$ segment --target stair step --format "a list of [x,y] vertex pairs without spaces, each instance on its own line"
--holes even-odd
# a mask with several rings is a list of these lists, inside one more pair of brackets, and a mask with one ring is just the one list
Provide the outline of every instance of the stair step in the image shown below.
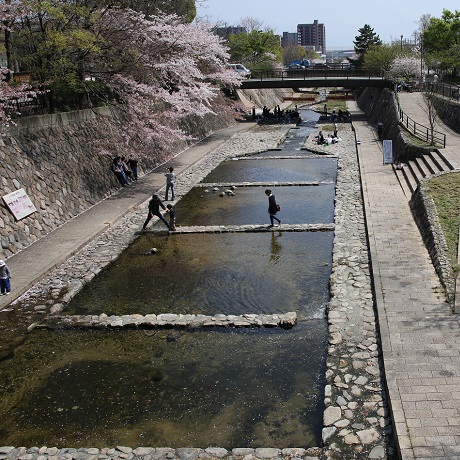
[[408,167],[409,165],[405,166],[404,166],[402,170],[400,170],[404,179],[404,181],[408,188],[410,192],[410,196],[416,190],[418,183],[412,172],[410,167]]
[[438,150],[434,150],[436,151],[430,152],[429,157],[438,164],[440,171],[444,171],[453,170],[455,169],[451,162],[448,159],[444,154],[444,153]]

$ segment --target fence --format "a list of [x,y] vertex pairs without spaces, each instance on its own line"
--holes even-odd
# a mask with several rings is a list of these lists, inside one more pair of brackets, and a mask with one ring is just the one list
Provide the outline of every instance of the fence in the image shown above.
[[416,122],[405,114],[402,109],[399,109],[399,117],[400,121],[407,130],[412,134],[418,138],[432,145],[439,145],[445,148],[446,144],[446,135],[440,132],[431,129],[421,124]]

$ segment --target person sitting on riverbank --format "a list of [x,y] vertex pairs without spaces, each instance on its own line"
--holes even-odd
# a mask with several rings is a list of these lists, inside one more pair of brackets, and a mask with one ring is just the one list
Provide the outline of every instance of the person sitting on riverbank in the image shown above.
[[316,143],[319,145],[323,145],[325,143],[325,139],[323,134],[320,130],[317,136],[315,136]]

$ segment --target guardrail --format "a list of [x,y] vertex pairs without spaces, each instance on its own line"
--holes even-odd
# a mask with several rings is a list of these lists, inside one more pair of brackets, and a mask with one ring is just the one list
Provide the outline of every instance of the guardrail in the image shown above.
[[460,101],[460,88],[458,85],[441,83],[427,83],[427,89],[440,95],[447,98],[455,100],[458,102]]
[[446,145],[446,134],[433,130],[421,124],[416,122],[405,114],[403,110],[399,108],[399,117],[400,121],[403,125],[409,132],[418,138],[432,145],[441,145],[444,149]]
[[302,79],[300,80],[337,78],[352,79],[360,78],[365,79],[378,79],[385,80],[386,78],[385,71],[381,69],[348,69],[344,70],[336,69],[319,69],[307,68],[305,69],[273,70],[253,70],[251,80],[277,79],[283,80],[288,79]]

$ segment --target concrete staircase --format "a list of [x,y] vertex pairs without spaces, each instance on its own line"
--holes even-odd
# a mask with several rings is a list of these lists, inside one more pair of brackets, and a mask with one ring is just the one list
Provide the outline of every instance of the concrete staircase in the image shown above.
[[397,165],[393,165],[393,169],[404,192],[407,198],[410,199],[417,187],[419,182],[423,179],[431,176],[440,172],[449,171],[455,169],[451,162],[449,161],[441,151],[436,150],[419,157],[404,164],[400,170]]

